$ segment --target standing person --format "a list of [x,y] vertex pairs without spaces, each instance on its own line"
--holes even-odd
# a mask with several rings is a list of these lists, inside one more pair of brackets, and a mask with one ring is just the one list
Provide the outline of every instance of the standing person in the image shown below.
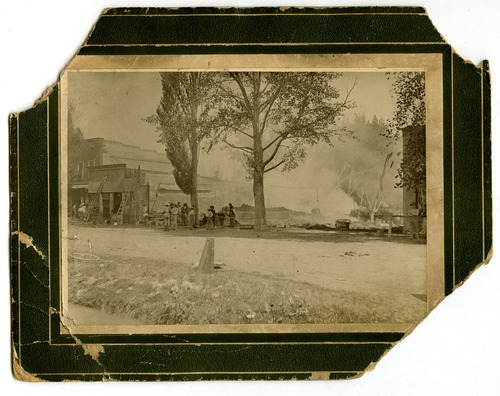
[[219,218],[220,217],[219,221],[221,226],[224,226],[229,225],[229,207],[226,206],[221,209],[221,212],[218,213]]
[[206,217],[206,230],[213,229],[213,225],[214,217],[213,212],[212,212],[210,207],[209,207],[205,215]]
[[210,206],[209,210],[212,214],[212,229],[215,229],[216,216],[216,212],[214,208],[214,206]]
[[78,212],[80,220],[82,220],[84,219],[87,212],[87,209],[85,203],[81,203],[79,209],[78,207]]
[[186,226],[188,225],[188,218],[189,208],[187,204],[188,203],[184,203],[181,209],[181,220],[183,225]]
[[421,231],[422,235],[427,235],[427,229],[426,210],[426,204],[424,203],[421,207],[419,213],[419,217],[420,217],[422,222],[421,227]]
[[188,208],[188,214],[189,226],[191,230],[194,228],[195,224],[195,219],[196,213],[194,205],[193,207]]
[[410,205],[409,214],[410,218],[410,222],[411,230],[410,239],[418,239],[419,237],[419,221],[420,219],[419,214],[419,210],[414,202],[413,201]]
[[170,204],[166,203],[168,204],[165,204],[165,209],[163,213],[164,223],[164,229],[165,231],[169,231],[170,229]]
[[142,215],[144,223],[147,227],[149,224],[149,220],[148,222],[149,214],[148,208],[145,203],[143,206],[143,208]]
[[177,221],[178,221],[177,225],[179,225],[179,223],[181,220],[181,204],[179,200],[176,205],[175,203],[174,206],[176,206],[178,210],[177,217]]
[[172,230],[176,230],[177,229],[177,225],[178,219],[179,209],[177,205],[173,204],[172,205],[170,209],[171,219],[170,218],[171,224],[171,228]]
[[229,203],[229,219],[230,223],[229,226],[230,228],[234,228],[235,224],[235,213],[234,208],[232,204],[233,203]]

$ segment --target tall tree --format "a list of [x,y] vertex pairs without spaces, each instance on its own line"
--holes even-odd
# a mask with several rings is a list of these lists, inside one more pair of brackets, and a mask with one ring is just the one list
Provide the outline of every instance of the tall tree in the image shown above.
[[160,72],[162,87],[162,97],[155,115],[148,117],[146,121],[155,125],[159,133],[159,142],[164,145],[167,157],[174,168],[173,174],[176,182],[182,192],[190,196],[191,204],[198,208],[198,168],[200,149],[200,143],[207,135],[208,129],[204,127],[204,119],[207,113],[208,95],[212,86],[213,78],[213,73],[191,72]]
[[345,100],[337,101],[340,91],[332,84],[341,74],[337,73],[285,72],[230,72],[221,78],[215,91],[213,106],[214,111],[210,125],[213,132],[211,144],[223,143],[226,147],[241,151],[244,165],[253,181],[253,190],[255,209],[255,229],[261,230],[266,228],[266,219],[264,189],[264,174],[276,169],[286,171],[294,169],[306,156],[305,147],[321,141],[332,144],[334,136],[339,139],[350,134],[346,129],[335,128],[336,120],[344,110],[352,106],[347,95]]
[[386,137],[393,139],[403,138],[403,158],[398,173],[399,181],[396,186],[414,190],[422,201],[425,202],[426,168],[426,129],[425,124],[426,120],[425,103],[425,72],[400,72],[398,73],[391,73],[388,78],[393,78],[393,92],[395,93],[397,101],[393,117],[386,132]]

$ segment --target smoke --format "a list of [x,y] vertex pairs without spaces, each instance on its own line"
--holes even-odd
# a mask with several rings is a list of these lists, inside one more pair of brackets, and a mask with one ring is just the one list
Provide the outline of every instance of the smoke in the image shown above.
[[[360,147],[358,142],[354,140],[349,142],[344,142],[335,147],[322,143],[307,148],[305,161],[292,171],[288,172],[282,172],[277,169],[265,174],[264,185],[266,208],[272,208],[283,207],[291,210],[309,213],[318,208],[324,221],[333,221],[340,218],[348,217],[351,211],[356,208],[356,201],[341,188],[341,181],[345,181],[346,173],[342,174],[342,168],[350,158],[352,164],[362,163],[361,168],[370,168],[375,164],[383,168],[383,156],[377,156],[364,148]],[[201,176],[209,177],[230,183],[238,183],[238,188],[231,192],[235,195],[237,189],[241,192],[240,199],[232,198],[232,200],[250,205],[254,204],[252,197],[252,181],[247,178],[248,174],[239,160],[235,159],[232,151],[220,149],[210,153],[201,155],[199,172]],[[390,205],[397,206],[402,202],[402,189],[394,187],[397,171],[399,164],[395,163],[388,169],[384,182],[384,202]],[[358,175],[362,179],[360,188],[367,184],[370,189],[378,185],[380,169],[376,168],[372,171]]]
[[278,171],[274,171],[266,175],[265,186],[266,202],[273,206],[284,206],[292,210],[310,212],[315,208],[319,209],[322,216],[327,220],[333,220],[347,216],[354,207],[354,200],[339,187],[339,174],[331,167],[333,148],[323,143],[307,149],[305,162],[289,173],[282,173]]
[[281,186],[265,184],[266,203],[266,207],[284,207],[291,210],[312,213],[315,209],[319,209],[321,215],[324,220],[332,221],[342,217],[347,217],[354,205],[354,200],[341,190],[332,188],[326,185],[319,185],[316,187],[294,186]]

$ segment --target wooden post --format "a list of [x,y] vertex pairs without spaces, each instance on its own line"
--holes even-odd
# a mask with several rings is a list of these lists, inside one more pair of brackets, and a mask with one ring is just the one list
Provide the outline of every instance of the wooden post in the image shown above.
[[388,237],[391,238],[392,234],[393,218],[393,216],[391,215],[389,215],[388,233]]
[[103,203],[103,194],[101,191],[99,194],[99,222],[102,222],[103,220],[103,210],[104,212]]
[[74,216],[73,205],[73,201],[72,197],[73,195],[71,190],[70,189],[69,198],[69,209],[71,214],[70,217],[73,218]]
[[420,217],[418,216],[414,216],[413,221],[415,222],[416,232],[416,239],[418,240],[420,237]]
[[198,268],[199,272],[208,273],[214,273],[214,238],[207,238],[200,260],[199,266]]
[[109,204],[109,211],[110,219],[113,220],[113,216],[112,214],[114,207],[114,192],[110,192]]
[[138,222],[137,203],[136,196],[137,188],[136,191],[132,192],[131,191],[131,195],[129,199],[133,201],[133,206],[131,201],[131,207],[133,207],[133,215],[134,217],[133,224],[137,224]]

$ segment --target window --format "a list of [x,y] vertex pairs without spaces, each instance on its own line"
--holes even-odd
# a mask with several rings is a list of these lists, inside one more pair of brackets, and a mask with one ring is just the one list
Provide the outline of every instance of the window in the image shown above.
[[84,173],[84,163],[85,162],[81,161],[78,163],[77,170],[77,176],[79,179],[83,179]]

